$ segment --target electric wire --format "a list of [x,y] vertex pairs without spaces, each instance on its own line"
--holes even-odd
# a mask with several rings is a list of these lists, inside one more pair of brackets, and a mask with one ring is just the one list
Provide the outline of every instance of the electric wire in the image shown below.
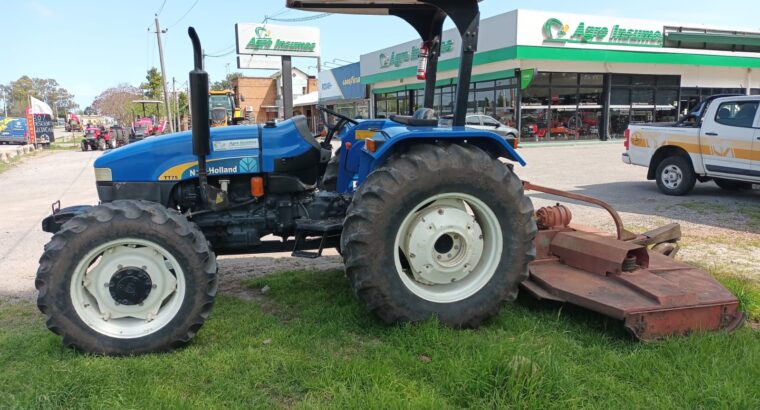
[[280,22],[302,22],[315,20],[327,17],[332,15],[332,13],[322,13],[316,15],[297,18],[293,18],[285,19],[281,18],[265,17],[265,20]]
[[195,1],[187,11],[176,21],[172,24],[166,27],[167,30],[175,26],[183,20],[194,8],[197,5],[200,0],[195,0]]
[[165,5],[167,0],[163,0],[163,1],[159,9],[156,13],[157,18],[161,13],[164,8]]

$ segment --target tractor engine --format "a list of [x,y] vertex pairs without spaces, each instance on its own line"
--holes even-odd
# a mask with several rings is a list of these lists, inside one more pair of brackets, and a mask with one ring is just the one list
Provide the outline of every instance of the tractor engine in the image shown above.
[[263,236],[272,235],[283,238],[278,244],[284,243],[289,237],[295,236],[297,228],[297,220],[342,220],[351,199],[350,195],[328,192],[303,191],[299,193],[283,192],[280,184],[274,185],[265,196],[253,197],[249,175],[230,178],[209,177],[209,183],[226,191],[229,203],[226,209],[218,211],[203,210],[200,193],[196,183],[189,181],[177,185],[171,199],[180,211],[191,216],[191,220],[199,226],[215,251],[220,254],[228,254],[262,252]]

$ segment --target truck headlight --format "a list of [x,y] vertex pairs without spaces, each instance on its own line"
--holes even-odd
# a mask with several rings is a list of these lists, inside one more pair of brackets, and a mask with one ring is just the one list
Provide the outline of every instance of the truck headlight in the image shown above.
[[96,182],[111,182],[112,180],[112,172],[110,168],[95,168],[95,176]]

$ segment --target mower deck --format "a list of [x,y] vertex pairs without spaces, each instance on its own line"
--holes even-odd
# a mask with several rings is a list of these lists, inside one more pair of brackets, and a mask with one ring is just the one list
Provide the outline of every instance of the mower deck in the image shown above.
[[536,298],[570,303],[624,321],[625,328],[637,339],[647,341],[673,335],[682,335],[698,331],[732,330],[740,326],[745,316],[738,309],[740,302],[708,273],[637,244],[575,227],[561,227],[540,230],[536,239],[537,257],[529,266],[530,276],[521,286]]
[[529,265],[529,278],[522,283],[522,288],[539,299],[570,303],[622,321],[630,334],[640,340],[648,341],[670,336],[699,332],[723,330],[731,331],[741,326],[747,316],[739,310],[739,300],[707,272],[673,259],[678,249],[677,241],[681,238],[680,225],[673,223],[636,236],[625,230],[621,218],[610,205],[598,199],[524,182],[524,188],[597,205],[608,211],[616,225],[617,237],[592,229],[570,225],[573,213],[562,205],[541,208],[535,213],[539,230],[535,239],[536,257]]

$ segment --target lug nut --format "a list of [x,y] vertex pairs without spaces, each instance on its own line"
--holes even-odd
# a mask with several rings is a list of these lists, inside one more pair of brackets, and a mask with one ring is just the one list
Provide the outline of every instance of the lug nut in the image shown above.
[[444,214],[444,210],[440,208],[439,207],[438,211],[437,211],[439,215],[443,215]]

